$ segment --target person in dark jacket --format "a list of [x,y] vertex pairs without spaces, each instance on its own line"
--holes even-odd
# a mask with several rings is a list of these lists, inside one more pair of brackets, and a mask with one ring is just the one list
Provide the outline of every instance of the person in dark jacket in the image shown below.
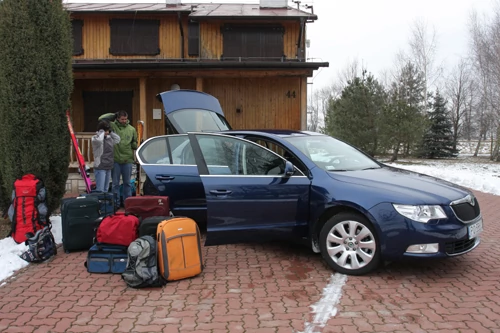
[[114,154],[114,166],[112,175],[113,192],[117,201],[117,206],[120,206],[120,177],[122,178],[123,184],[123,202],[132,195],[131,188],[131,180],[132,166],[134,162],[134,152],[137,148],[137,133],[135,128],[130,123],[128,119],[128,115],[126,111],[122,110],[114,114],[112,113],[108,113],[100,116],[99,120],[109,120],[111,128],[121,139],[120,143],[115,147]]
[[96,191],[108,192],[109,184],[111,177],[111,172],[114,167],[114,146],[120,142],[120,137],[115,133],[112,130],[109,122],[103,120],[98,123],[96,135],[93,136],[91,141],[94,155],[94,172],[96,184]]

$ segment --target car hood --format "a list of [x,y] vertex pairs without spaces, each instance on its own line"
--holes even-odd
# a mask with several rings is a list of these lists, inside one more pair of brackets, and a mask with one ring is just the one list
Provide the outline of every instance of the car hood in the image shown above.
[[441,179],[410,171],[391,167],[385,166],[379,169],[357,171],[337,172],[328,172],[329,176],[338,181],[360,185],[368,189],[376,190],[378,195],[385,197],[384,201],[403,204],[441,204],[446,205],[453,201],[464,197],[470,193],[468,190],[460,186]]

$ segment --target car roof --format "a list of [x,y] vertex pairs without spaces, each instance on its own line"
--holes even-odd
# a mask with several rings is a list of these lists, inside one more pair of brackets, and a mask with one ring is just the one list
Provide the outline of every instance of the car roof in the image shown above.
[[261,135],[263,134],[267,136],[273,136],[271,135],[278,136],[284,138],[288,137],[311,136],[320,136],[325,135],[320,133],[308,131],[289,130],[277,129],[252,129],[250,130],[232,130],[220,132],[221,134],[238,135],[250,135],[252,134],[257,135]]

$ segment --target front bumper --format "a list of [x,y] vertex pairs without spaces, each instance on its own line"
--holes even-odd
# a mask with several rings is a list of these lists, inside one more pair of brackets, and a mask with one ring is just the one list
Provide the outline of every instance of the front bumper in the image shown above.
[[[378,232],[381,252],[383,257],[388,260],[392,260],[406,258],[441,258],[461,255],[469,252],[476,248],[480,243],[480,234],[469,240],[469,234],[468,227],[476,223],[482,219],[481,215],[469,223],[464,223],[458,220],[449,207],[443,207],[448,218],[427,223],[416,222],[404,217],[397,212],[390,203],[382,203],[370,209],[370,213],[375,219],[375,227]],[[419,244],[437,244],[439,249],[434,253],[410,253],[406,252],[409,246]]]

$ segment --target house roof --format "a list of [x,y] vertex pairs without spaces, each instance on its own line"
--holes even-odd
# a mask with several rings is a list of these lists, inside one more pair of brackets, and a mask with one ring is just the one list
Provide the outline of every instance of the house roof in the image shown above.
[[164,3],[64,3],[64,7],[70,12],[77,13],[149,13],[166,13],[183,12],[190,13],[189,17],[195,20],[208,19],[236,19],[240,18],[265,19],[273,18],[286,19],[300,19],[317,20],[317,15],[291,7],[283,8],[260,8],[259,4],[216,4],[212,3],[208,4],[182,4],[175,6],[168,6]]

